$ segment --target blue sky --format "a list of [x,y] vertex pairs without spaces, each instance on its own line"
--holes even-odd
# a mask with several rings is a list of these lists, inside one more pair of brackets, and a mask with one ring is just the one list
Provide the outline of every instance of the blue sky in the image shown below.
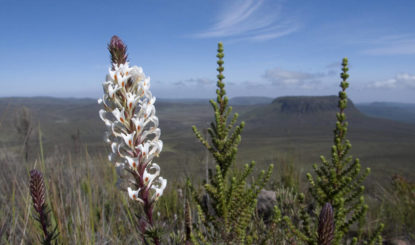
[[350,98],[356,102],[384,101],[415,102],[415,0],[374,1],[244,0],[151,0],[119,1],[97,0],[84,1],[0,0],[0,82],[2,86],[0,96],[42,96],[99,98],[102,94],[102,83],[110,65],[106,46],[112,35],[116,34],[127,42],[130,64],[143,67],[145,73],[151,77],[151,90],[157,98],[213,98],[215,93],[216,57],[217,42],[223,41],[225,50],[225,80],[229,96],[264,96],[275,97],[287,95],[322,95],[337,94],[341,59],[348,56],[350,64]]

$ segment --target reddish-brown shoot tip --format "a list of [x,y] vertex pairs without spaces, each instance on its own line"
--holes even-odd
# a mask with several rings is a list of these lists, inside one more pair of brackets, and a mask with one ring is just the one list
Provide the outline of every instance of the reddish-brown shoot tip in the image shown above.
[[44,184],[43,177],[40,171],[34,169],[30,171],[30,193],[33,201],[33,205],[35,209],[37,212],[41,212],[43,210],[45,203],[45,188]]
[[114,35],[111,39],[109,44],[108,45],[108,49],[111,55],[111,60],[112,64],[118,64],[116,65],[125,64],[127,61],[127,47],[124,43],[118,36]]
[[334,216],[333,209],[330,203],[326,203],[323,207],[320,213],[319,220],[318,233],[318,237],[319,243],[317,244],[324,245],[331,245],[331,243],[334,237]]

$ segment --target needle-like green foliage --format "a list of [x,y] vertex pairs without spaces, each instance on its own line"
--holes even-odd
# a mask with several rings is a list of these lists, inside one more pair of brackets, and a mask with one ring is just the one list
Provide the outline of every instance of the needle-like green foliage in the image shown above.
[[[347,105],[347,96],[345,91],[349,86],[347,80],[348,76],[348,60],[344,58],[342,64],[342,72],[340,76],[342,79],[340,86],[338,109],[336,127],[334,131],[334,144],[331,149],[331,159],[330,163],[324,156],[321,156],[321,165],[314,164],[315,178],[309,172],[307,176],[310,185],[309,190],[312,196],[317,202],[319,210],[328,203],[332,206],[334,215],[334,232],[331,243],[324,244],[340,244],[345,242],[348,237],[347,235],[352,225],[358,223],[364,223],[366,212],[368,208],[363,197],[364,188],[363,183],[364,180],[370,172],[369,167],[361,174],[361,165],[358,158],[353,160],[352,156],[347,156],[352,144],[346,138],[348,124],[346,120],[345,110]],[[302,224],[299,228],[295,228],[288,217],[283,217],[292,231],[299,238],[308,244],[318,244],[319,237],[328,237],[328,234],[319,234],[316,232],[318,221],[317,217],[312,217],[309,212],[303,210],[300,215],[302,220]],[[382,240],[380,233],[383,228],[383,224],[381,224],[368,241],[361,242],[364,244],[371,244]],[[353,243],[356,244],[362,240],[361,236],[353,237]],[[318,230],[322,231],[330,229],[327,228]],[[320,228],[326,225],[320,223]],[[311,219],[317,219],[314,223]]]
[[268,181],[272,172],[272,163],[267,171],[262,171],[259,177],[248,187],[246,180],[253,170],[255,163],[246,164],[244,170],[230,171],[230,167],[235,163],[235,159],[241,139],[241,132],[245,125],[243,121],[235,127],[238,117],[236,112],[228,123],[232,109],[228,104],[228,99],[226,96],[225,85],[223,81],[224,77],[223,45],[219,42],[218,47],[217,62],[218,66],[217,71],[219,72],[216,92],[217,96],[216,102],[212,100],[210,102],[214,110],[214,115],[215,119],[210,125],[209,131],[210,141],[202,136],[199,130],[193,125],[193,130],[196,136],[211,153],[216,162],[215,172],[210,171],[209,178],[209,182],[204,185],[205,190],[209,196],[209,203],[204,202],[194,191],[194,196],[197,201],[200,219],[205,220],[205,226],[208,227],[212,223],[217,236],[211,238],[216,242],[220,241],[228,244],[232,243],[243,244],[246,238],[246,229],[250,222],[255,210],[257,201],[257,197],[260,191]]

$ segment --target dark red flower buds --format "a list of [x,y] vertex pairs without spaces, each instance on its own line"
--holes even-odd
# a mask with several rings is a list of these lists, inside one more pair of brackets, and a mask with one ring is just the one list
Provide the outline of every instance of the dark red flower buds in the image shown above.
[[45,203],[45,188],[42,174],[38,170],[34,169],[30,171],[30,192],[33,202],[34,209],[39,213],[43,211]]
[[320,213],[319,219],[318,234],[318,244],[321,245],[331,245],[331,241],[333,240],[334,236],[334,217],[333,210],[331,204],[327,202],[322,209]]
[[127,47],[124,43],[118,36],[114,35],[111,39],[110,43],[108,45],[108,49],[111,55],[111,60],[112,64],[118,64],[116,65],[125,64],[127,61]]
[[30,171],[30,192],[32,199],[34,208],[38,215],[35,215],[35,219],[39,222],[42,228],[44,234],[42,239],[41,237],[42,244],[46,245],[50,245],[56,239],[58,235],[57,230],[57,226],[52,230],[49,229],[50,223],[48,215],[49,211],[47,209],[45,194],[46,192],[43,177],[40,171],[34,169]]

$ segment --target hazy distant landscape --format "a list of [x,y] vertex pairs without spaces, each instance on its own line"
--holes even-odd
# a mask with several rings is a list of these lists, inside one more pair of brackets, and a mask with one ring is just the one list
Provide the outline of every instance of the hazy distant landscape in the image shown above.
[[[257,161],[260,170],[270,163],[280,165],[292,163],[301,171],[309,171],[313,163],[317,163],[321,154],[329,158],[337,103],[337,96],[324,96],[322,97],[281,97],[276,99],[265,97],[241,97],[229,99],[234,111],[240,113],[240,120],[246,121],[246,127],[242,135],[243,139],[237,162],[242,165],[252,160]],[[42,132],[42,139],[46,156],[59,152],[61,154],[80,154],[87,149],[89,154],[106,156],[109,147],[103,143],[104,125],[98,117],[99,106],[94,99],[63,99],[44,97],[32,98],[0,98],[0,144],[3,150],[21,152],[22,142],[14,127],[15,113],[24,106],[32,112],[32,119],[36,126],[30,140],[30,159],[36,159],[39,153],[38,124]],[[415,153],[412,149],[415,144],[415,104],[384,103],[356,104],[350,103],[346,111],[349,123],[349,137],[353,146],[351,153],[356,157],[360,158],[363,165],[371,167],[373,171],[368,179],[388,184],[393,174],[398,173],[415,180],[414,165]],[[164,142],[163,152],[157,160],[163,169],[163,175],[168,178],[179,179],[187,174],[199,178],[204,176],[203,163],[204,155],[202,146],[195,138],[191,129],[192,124],[202,129],[207,127],[206,122],[211,121],[211,106],[206,99],[173,100],[161,99],[156,102],[157,113],[160,120],[161,138]],[[77,145],[72,136],[79,130],[81,150],[75,149]]]
[[405,103],[381,102],[375,102],[371,103],[358,104],[357,107],[360,111],[370,116],[389,119],[392,120],[410,123],[415,123],[415,104]]

